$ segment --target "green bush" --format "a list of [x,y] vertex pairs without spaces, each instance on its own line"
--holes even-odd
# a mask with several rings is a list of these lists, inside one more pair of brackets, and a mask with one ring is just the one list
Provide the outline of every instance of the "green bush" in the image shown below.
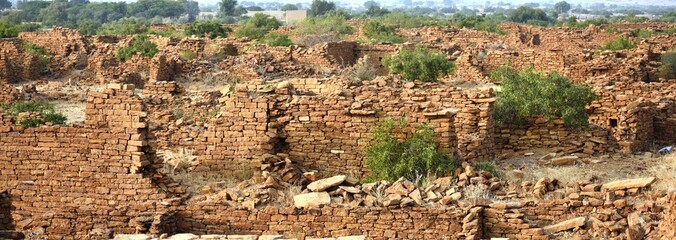
[[659,69],[660,76],[666,79],[675,79],[676,77],[676,52],[672,51],[666,53],[662,55],[661,60],[662,65]]
[[264,37],[266,33],[270,31],[279,28],[280,24],[274,17],[260,13],[256,13],[252,18],[248,20],[246,24],[238,29],[236,32],[237,37],[241,38],[246,37],[250,39],[260,39]]
[[630,39],[619,36],[618,37],[605,44],[601,49],[604,50],[609,50],[614,51],[619,50],[632,49],[637,47],[637,45],[630,40]]
[[396,26],[398,28],[415,28],[427,26],[440,26],[447,25],[447,22],[443,22],[436,18],[429,17],[420,15],[413,15],[400,12],[396,11],[385,15],[382,17],[376,19],[384,25],[392,26]]
[[32,118],[24,119],[16,123],[26,128],[37,127],[43,125],[47,122],[50,122],[57,125],[64,125],[67,119],[63,114],[56,112],[53,104],[47,102],[27,101],[21,101],[19,102],[15,102],[12,104],[2,104],[2,109],[11,115],[13,120],[16,121],[19,114],[26,112],[36,112],[41,114],[44,119]]
[[20,31],[19,30],[17,26],[13,25],[3,21],[0,21],[0,38],[8,38],[17,37]]
[[526,118],[537,116],[543,116],[549,119],[557,118],[562,119],[567,127],[583,127],[588,125],[588,116],[585,110],[585,106],[595,99],[595,95],[590,87],[573,85],[566,77],[555,72],[547,75],[535,71],[531,68],[518,72],[508,67],[500,67],[491,73],[492,80],[500,82],[501,90],[497,91],[497,100],[495,104],[494,111],[496,121],[509,124],[524,124]]
[[228,36],[228,33],[232,31],[230,28],[223,26],[220,22],[216,21],[199,21],[185,26],[184,31],[185,35],[196,35],[202,37],[209,37],[210,39],[214,39],[218,37],[222,37],[224,38]]
[[507,33],[499,28],[499,24],[505,21],[504,17],[499,17],[502,15],[494,14],[490,16],[480,15],[482,16],[470,16],[459,19],[456,23],[460,28],[469,28],[482,31],[497,33],[501,35],[505,35],[503,34]]
[[395,122],[392,118],[388,118],[377,125],[366,150],[366,154],[365,163],[370,172],[365,181],[370,182],[382,180],[394,181],[401,177],[411,180],[426,178],[433,175],[440,176],[444,176],[453,173],[456,167],[455,161],[449,154],[439,151],[433,137],[434,133],[432,128],[426,125],[419,127],[416,132],[408,136],[403,141],[395,138],[395,131],[400,131],[407,126],[404,121]]
[[129,59],[134,55],[139,54],[144,57],[151,58],[158,52],[157,45],[148,40],[148,36],[144,35],[136,35],[133,41],[130,45],[120,48],[116,53],[116,60],[123,62]]
[[146,34],[148,31],[148,25],[146,21],[138,19],[132,18],[124,18],[117,21],[104,24],[98,31],[98,35],[127,35]]
[[397,55],[388,56],[383,59],[383,64],[391,74],[401,74],[405,80],[413,81],[417,79],[426,82],[434,82],[441,76],[453,73],[455,67],[453,62],[449,61],[444,53],[428,50],[427,48],[417,47],[413,50],[401,50]]
[[401,37],[396,35],[396,31],[397,27],[390,25],[385,25],[379,21],[375,20],[370,20],[363,26],[362,31],[366,37],[367,36],[372,43],[403,43],[405,40]]
[[652,37],[653,33],[652,31],[643,29],[635,29],[631,31],[630,30],[630,34],[634,37],[643,38],[647,38]]
[[334,34],[339,36],[342,35],[351,34],[355,31],[353,28],[345,23],[345,17],[335,14],[330,13],[319,17],[307,18],[297,23],[297,30],[300,36],[304,36],[311,35]]
[[269,33],[271,34],[267,34],[262,40],[262,43],[267,45],[270,46],[283,46],[287,47],[293,45],[293,43],[291,40],[288,36],[289,35],[281,34],[277,34]]
[[192,60],[196,58],[197,58],[197,54],[190,50],[181,50],[179,53],[179,55],[183,58],[188,60]]
[[497,167],[492,162],[486,161],[479,161],[474,164],[474,170],[477,171],[485,171],[491,173],[491,175],[495,177],[499,177],[500,176],[500,172],[499,172]]
[[34,43],[28,42],[22,42],[21,46],[24,51],[34,56],[38,57],[38,64],[40,72],[41,73],[43,74],[47,72],[49,63],[50,61],[49,57],[54,54],[48,52],[45,48],[32,44]]

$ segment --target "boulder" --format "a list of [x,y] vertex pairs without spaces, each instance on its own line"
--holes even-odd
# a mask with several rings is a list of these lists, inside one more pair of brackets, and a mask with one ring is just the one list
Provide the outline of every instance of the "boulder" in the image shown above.
[[640,188],[645,187],[653,183],[656,179],[655,177],[646,177],[648,178],[627,179],[623,180],[619,180],[603,184],[601,188],[607,189],[613,191],[634,188]]
[[318,180],[311,183],[307,186],[307,189],[314,192],[320,192],[325,190],[331,187],[338,186],[345,181],[347,177],[344,175],[339,175],[332,177]]
[[555,233],[571,229],[585,225],[586,221],[586,217],[577,217],[579,218],[575,218],[567,220],[551,225],[542,228],[546,231],[551,233]]
[[318,207],[321,205],[325,205],[330,203],[331,201],[330,195],[326,192],[312,192],[310,193],[302,194],[294,196],[294,206],[298,208],[314,207]]

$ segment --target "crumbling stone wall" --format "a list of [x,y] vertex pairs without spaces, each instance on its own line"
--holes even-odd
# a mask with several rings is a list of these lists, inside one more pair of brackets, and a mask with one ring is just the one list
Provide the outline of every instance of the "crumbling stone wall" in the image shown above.
[[[99,93],[92,93],[87,100],[85,127],[64,127],[56,126],[25,129],[3,126],[0,133],[0,189],[6,189],[9,195],[11,220],[17,230],[42,228],[51,239],[81,239],[94,229],[112,228],[117,232],[147,231],[151,228],[158,228],[159,222],[153,222],[153,217],[165,207],[159,202],[168,197],[166,193],[155,186],[145,174],[150,163],[145,154],[145,113],[140,99],[134,95],[132,90],[118,85]],[[144,216],[151,216],[146,221]]]
[[590,154],[605,153],[617,148],[617,143],[609,131],[598,126],[593,126],[588,130],[578,130],[565,128],[562,120],[556,119],[549,122],[546,118],[538,117],[540,118],[529,119],[527,124],[523,126],[502,125],[496,127],[495,140],[497,151],[519,151],[540,148],[547,148],[562,147],[565,153],[581,152],[585,154]]
[[148,70],[150,81],[168,81],[173,80],[175,74],[176,66],[176,59],[170,59],[164,54],[157,54],[152,58],[151,65]]
[[87,52],[89,45],[85,37],[83,37],[77,29],[71,29],[56,27],[47,32],[21,32],[18,37],[20,39],[24,41],[30,42],[38,46],[44,47],[48,51],[59,57],[64,57],[74,53],[83,51]]
[[371,239],[480,239],[480,208],[464,210],[459,208],[437,209],[431,209],[419,207],[400,209],[376,208],[345,208],[338,206],[304,209],[267,207],[263,209],[247,210],[237,210],[231,207],[220,205],[191,205],[175,214],[182,217],[176,224],[178,231],[202,234],[282,234],[286,236],[309,237],[336,237],[352,235],[364,235]]
[[21,46],[21,40],[14,38],[9,39],[0,39],[0,81],[12,83],[18,82],[22,80],[27,80],[38,79],[40,72],[39,65],[37,57],[24,52]]
[[5,103],[9,103],[13,102],[18,99],[19,95],[17,89],[7,83],[0,80],[0,104]]

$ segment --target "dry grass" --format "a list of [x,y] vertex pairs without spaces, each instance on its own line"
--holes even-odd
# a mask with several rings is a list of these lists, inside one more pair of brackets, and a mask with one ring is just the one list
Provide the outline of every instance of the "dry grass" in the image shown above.
[[298,186],[292,185],[288,187],[287,188],[285,192],[283,192],[283,200],[287,207],[288,206],[294,206],[294,196],[301,194],[302,190],[302,186]]
[[490,192],[485,185],[473,185],[475,184],[467,186],[463,189],[463,197],[465,201],[469,201],[470,203],[477,204],[481,202],[485,202],[487,200],[492,200],[493,198],[492,194]]
[[581,166],[575,165],[577,166],[569,166],[546,168],[548,167],[524,170],[524,180],[530,181],[534,182],[546,177],[553,178],[558,180],[564,183],[583,180],[583,179],[588,178],[595,172],[587,167]]
[[657,182],[652,185],[652,188],[659,191],[667,191],[671,188],[676,188],[676,153],[673,153],[663,156],[657,161],[655,165],[650,168],[649,171],[652,175],[657,178]]
[[192,170],[195,166],[199,164],[196,160],[196,156],[193,155],[194,150],[190,150],[183,148],[181,148],[175,151],[173,150],[163,150],[159,151],[157,155],[162,158],[166,168],[170,166],[172,174],[178,171],[188,172]]

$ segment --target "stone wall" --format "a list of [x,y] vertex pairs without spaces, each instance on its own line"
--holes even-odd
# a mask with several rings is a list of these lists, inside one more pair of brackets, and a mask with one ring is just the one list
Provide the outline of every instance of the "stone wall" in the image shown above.
[[129,87],[117,85],[100,93],[91,93],[87,100],[85,127],[62,127],[58,126],[23,129],[19,127],[3,127],[0,134],[0,189],[7,192],[8,197],[3,197],[3,207],[9,200],[10,222],[18,230],[43,229],[50,239],[81,239],[94,229],[112,228],[117,232],[133,233],[138,230],[148,232],[150,227],[159,232],[159,220],[153,223],[153,217],[157,216],[163,207],[160,202],[168,196],[146,176],[150,163],[146,156],[149,151],[145,147],[145,113],[140,99],[134,95],[132,90],[120,89]]
[[304,209],[270,207],[248,211],[220,205],[198,205],[187,206],[176,214],[180,219],[175,227],[179,231],[203,234],[282,234],[286,236],[303,238],[308,237],[336,237],[352,235],[364,235],[371,239],[480,239],[480,216],[481,208],[477,208],[465,210],[459,208],[437,209],[431,209],[419,207],[400,209],[376,208],[344,208],[339,206]]
[[0,104],[5,103],[9,103],[13,102],[18,99],[19,95],[19,94],[16,88],[15,89],[12,85],[5,83],[7,82],[0,81]]
[[[360,175],[364,173],[363,152],[375,123],[388,116],[406,119],[412,126],[405,131],[410,133],[418,125],[428,123],[434,128],[436,140],[441,148],[455,155],[462,161],[470,161],[493,158],[493,124],[492,115],[493,93],[489,91],[477,92],[460,90],[439,84],[423,83],[410,83],[403,87],[403,82],[383,79],[366,85],[342,91],[317,95],[313,93],[299,94],[291,84],[281,84],[269,91],[255,92],[240,88],[230,97],[223,100],[223,107],[214,121],[205,126],[168,128],[156,131],[157,145],[171,148],[180,147],[194,150],[198,160],[204,167],[214,170],[226,169],[233,170],[242,165],[256,168],[259,164],[255,156],[265,153],[287,153],[302,166],[328,173],[341,173],[350,172]],[[387,101],[373,100],[381,98]]]
[[550,148],[561,147],[567,153],[571,153],[580,152],[586,154],[594,154],[605,153],[617,148],[617,142],[609,131],[597,126],[593,126],[588,130],[576,130],[566,128],[562,120],[557,119],[550,121],[544,118],[531,119],[523,126],[504,125],[496,127],[495,140],[495,145],[496,151],[508,152],[513,151],[520,151],[541,148]]

